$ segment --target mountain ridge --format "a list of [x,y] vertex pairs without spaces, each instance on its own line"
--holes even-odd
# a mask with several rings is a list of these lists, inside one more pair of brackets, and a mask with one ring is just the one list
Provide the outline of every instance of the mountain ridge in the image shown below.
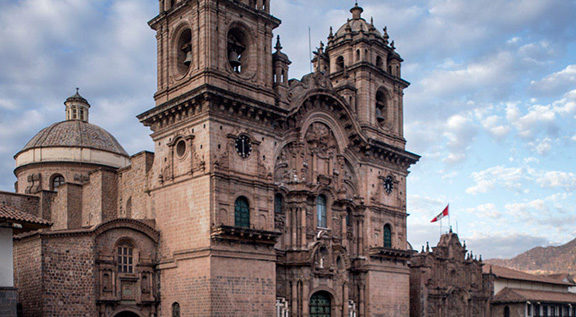
[[485,262],[496,265],[507,267],[513,269],[536,274],[549,274],[568,273],[572,275],[576,275],[576,238],[560,246],[537,247],[533,248],[510,259],[487,259]]

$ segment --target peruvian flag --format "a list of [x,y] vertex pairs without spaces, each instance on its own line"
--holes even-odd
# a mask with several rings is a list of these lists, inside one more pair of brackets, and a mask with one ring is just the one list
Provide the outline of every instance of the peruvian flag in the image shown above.
[[435,218],[431,220],[431,224],[432,223],[436,222],[449,215],[449,203],[442,212],[438,214]]

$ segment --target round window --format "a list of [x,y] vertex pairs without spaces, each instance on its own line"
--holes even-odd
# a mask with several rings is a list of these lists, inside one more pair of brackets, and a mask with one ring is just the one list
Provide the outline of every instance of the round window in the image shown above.
[[186,151],[186,144],[184,140],[181,140],[177,143],[176,148],[176,152],[179,157],[181,157],[185,155]]

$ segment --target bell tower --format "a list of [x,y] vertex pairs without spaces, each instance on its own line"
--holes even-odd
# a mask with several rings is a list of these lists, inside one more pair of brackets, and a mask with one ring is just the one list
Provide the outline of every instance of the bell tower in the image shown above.
[[408,87],[409,83],[401,78],[400,68],[403,60],[396,51],[393,40],[391,43],[386,27],[381,34],[376,28],[372,20],[368,22],[362,17],[363,9],[356,4],[350,11],[353,16],[333,34],[331,29],[325,52],[317,51],[315,61],[317,67],[324,67],[336,89],[351,104],[364,131],[368,137],[382,140],[396,147],[404,148],[403,129],[403,90]]
[[[181,316],[273,316],[275,304],[276,254],[274,246],[280,235],[274,228],[273,198],[275,189],[271,174],[276,120],[287,111],[277,106],[278,88],[273,79],[272,32],[281,22],[270,14],[270,0],[160,0],[160,14],[148,23],[156,31],[158,55],[158,82],[155,107],[138,116],[143,125],[150,127],[155,145],[155,158],[147,185],[157,227],[162,233],[159,251],[161,316],[171,316],[177,309]],[[281,65],[287,75],[287,61],[286,57]]]
[[274,97],[272,73],[272,30],[281,24],[278,19],[270,15],[269,0],[160,0],[160,14],[148,23],[157,32],[158,62],[158,85],[155,97],[157,107],[180,96],[186,95],[199,88],[233,90],[235,93],[274,105]]

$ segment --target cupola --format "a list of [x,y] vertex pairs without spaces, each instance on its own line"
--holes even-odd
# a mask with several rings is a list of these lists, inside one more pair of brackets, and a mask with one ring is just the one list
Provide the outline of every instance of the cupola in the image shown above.
[[89,111],[90,105],[85,98],[82,97],[79,93],[79,88],[76,88],[76,92],[73,96],[68,97],[64,103],[66,107],[66,121],[73,120],[79,120],[85,122],[89,122]]

